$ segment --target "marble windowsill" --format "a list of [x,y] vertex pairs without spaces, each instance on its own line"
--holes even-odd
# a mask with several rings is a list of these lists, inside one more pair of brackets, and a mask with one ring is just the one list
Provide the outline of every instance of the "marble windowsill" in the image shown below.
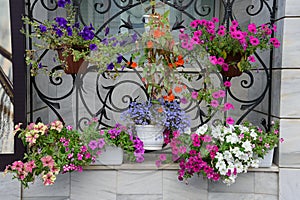
[[[157,168],[153,161],[153,163],[143,162],[145,163],[125,163],[121,165],[111,165],[107,166],[103,165],[93,165],[84,167],[84,170],[177,170],[179,169],[178,164],[174,163],[170,164],[165,164]],[[277,165],[273,164],[270,168],[251,168],[247,171],[252,172],[279,172],[279,169]]]

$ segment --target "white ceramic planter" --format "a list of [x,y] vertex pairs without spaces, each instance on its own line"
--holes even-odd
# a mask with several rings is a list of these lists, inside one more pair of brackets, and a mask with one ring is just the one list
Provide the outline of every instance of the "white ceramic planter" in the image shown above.
[[158,150],[162,149],[163,143],[164,145],[164,140],[163,133],[165,129],[165,127],[158,125],[136,125],[135,128],[136,128],[137,136],[143,141],[145,150]]
[[100,155],[96,158],[96,162],[92,164],[97,165],[121,165],[123,162],[123,149],[119,148],[121,147],[110,146],[106,146],[105,148]]
[[273,162],[274,148],[268,152],[263,159],[261,158],[259,158],[259,167],[265,168],[267,167],[271,167]]

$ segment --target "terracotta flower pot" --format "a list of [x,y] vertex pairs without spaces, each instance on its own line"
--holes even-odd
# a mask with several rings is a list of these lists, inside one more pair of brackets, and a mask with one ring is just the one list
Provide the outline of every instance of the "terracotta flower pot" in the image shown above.
[[[81,72],[83,72],[85,71],[87,67],[87,63],[83,61],[85,60],[82,58],[77,61],[74,61],[74,56],[71,54],[66,57],[63,56],[64,48],[60,48],[58,49],[57,50],[59,59],[66,64],[64,67],[64,72],[67,74],[77,74],[79,72],[79,68]],[[81,50],[85,48],[78,47],[77,50]]]
[[228,71],[224,71],[223,68],[220,73],[224,76],[227,77],[237,77],[241,75],[242,73],[238,67],[237,64],[231,64],[229,63],[237,63],[241,60],[242,56],[243,55],[239,54],[233,55],[235,56],[229,54],[225,60],[225,63],[230,64],[228,65]]

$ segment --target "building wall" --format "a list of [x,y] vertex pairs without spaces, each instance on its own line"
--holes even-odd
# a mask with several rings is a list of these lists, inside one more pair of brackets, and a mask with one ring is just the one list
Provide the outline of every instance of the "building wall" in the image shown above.
[[241,174],[237,180],[237,182],[229,187],[221,183],[214,183],[200,177],[194,177],[187,183],[177,181],[177,172],[172,166],[171,169],[157,170],[154,165],[152,169],[146,166],[139,166],[141,170],[125,167],[118,169],[86,170],[82,173],[75,173],[59,175],[54,186],[43,186],[40,180],[37,180],[34,185],[30,185],[29,189],[21,189],[20,184],[16,181],[11,180],[10,176],[5,177],[5,179],[1,179],[0,189],[1,193],[1,199],[10,200],[26,200],[142,200],[190,200],[220,200],[224,199],[239,200],[278,200],[278,176],[277,169],[269,170],[252,171],[245,174]]
[[299,146],[300,138],[299,134],[300,122],[300,108],[299,104],[300,90],[299,83],[300,85],[300,62],[298,58],[300,50],[300,44],[299,40],[300,36],[300,2],[297,0],[283,0],[285,1],[280,1],[279,12],[282,18],[278,22],[280,25],[282,32],[283,45],[282,46],[282,57],[282,63],[278,65],[278,70],[281,74],[280,97],[280,114],[281,136],[285,139],[284,143],[280,145],[279,157],[279,161],[278,161],[280,169],[279,174],[279,199],[284,200],[295,199],[299,198],[300,192],[300,182],[298,178],[294,178],[300,176],[300,144]]
[[177,181],[176,171],[173,167],[162,170],[158,170],[140,165],[140,169],[135,168],[105,169],[101,169],[87,170],[82,173],[76,173],[61,175],[58,177],[55,186],[45,187],[37,182],[28,190],[21,189],[20,184],[16,181],[11,179],[9,175],[4,178],[0,178],[0,187],[1,199],[14,200],[26,199],[31,200],[37,200],[88,199],[113,199],[118,200],[141,199],[165,199],[191,199],[216,200],[220,199],[245,200],[258,200],[262,199],[267,200],[296,200],[300,195],[300,182],[298,178],[300,175],[300,138],[299,134],[300,122],[300,109],[298,103],[300,96],[300,63],[298,56],[300,49],[300,1],[296,0],[279,0],[277,23],[279,31],[277,36],[282,38],[282,47],[275,52],[273,79],[273,116],[280,119],[281,131],[281,135],[286,141],[279,146],[276,155],[276,163],[280,167],[253,171],[240,175],[235,184],[229,187],[219,183],[211,183],[204,179],[196,177],[192,178],[188,185]]

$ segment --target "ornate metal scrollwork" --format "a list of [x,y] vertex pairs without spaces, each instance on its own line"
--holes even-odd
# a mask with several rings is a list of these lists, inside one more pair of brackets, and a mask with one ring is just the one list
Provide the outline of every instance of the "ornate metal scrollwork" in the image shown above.
[[[95,88],[94,92],[95,98],[95,105],[100,106],[91,110],[85,98],[87,92],[84,87],[85,85],[84,80],[89,73],[95,73],[95,67],[88,67],[86,74],[78,74],[77,76],[53,78],[50,77],[49,82],[52,86],[58,87],[62,86],[67,77],[71,84],[65,90],[64,94],[57,97],[52,97],[45,94],[38,87],[36,78],[31,78],[31,83],[39,98],[53,111],[57,118],[63,121],[65,117],[61,115],[60,111],[63,106],[60,101],[68,98],[76,92],[76,100],[80,100],[85,108],[85,112],[87,116],[77,116],[75,120],[79,128],[91,117],[100,117],[99,126],[112,126],[115,121],[111,118],[113,113],[119,113],[125,110],[131,101],[137,98],[148,98],[145,89],[138,71],[128,72],[136,75],[136,80],[122,80],[103,84],[106,79],[105,74],[99,75],[95,78]],[[92,3],[95,16],[105,15],[109,13],[110,17],[104,20],[102,24],[96,28],[98,34],[117,17],[129,10],[133,9],[142,3],[146,3],[148,0],[123,0],[117,1],[103,0]],[[244,112],[236,122],[239,123],[264,100],[266,95],[270,93],[272,62],[268,67],[257,54],[256,55],[265,75],[266,80],[261,93],[257,96],[246,99],[236,96],[233,90],[240,89],[238,88],[228,89],[228,96],[240,105],[240,109]],[[166,5],[179,11],[184,15],[191,19],[206,17],[212,13],[213,8],[196,0],[158,0]],[[192,120],[197,121],[191,129],[208,122],[212,119],[206,115],[206,111],[199,106],[201,102],[189,103],[183,106],[186,112],[194,112]],[[275,12],[276,0],[272,8],[266,0],[260,0],[257,8],[253,3],[244,9],[251,16],[256,16],[266,7],[273,16]],[[46,10],[50,12],[57,10],[57,4],[55,0],[49,1],[40,0],[36,0],[29,2],[28,9],[29,16],[33,17],[32,14],[38,3]],[[228,23],[234,18],[233,7],[235,4],[235,0],[220,0],[215,2],[223,5],[224,10],[223,23]],[[119,97],[122,105],[115,102],[114,93],[126,84],[130,84],[134,88],[139,89],[139,95],[134,96],[129,93]],[[247,77],[243,76],[240,81],[240,88],[245,90],[251,89],[256,81],[252,71],[248,71],[244,73]],[[87,23],[82,15],[81,5],[83,1],[78,0],[78,13],[79,19],[83,25]],[[172,27],[176,30],[184,27],[184,21],[177,19]],[[126,25],[125,20],[122,28],[131,28],[134,30],[133,26]],[[194,16],[187,11],[192,8],[196,15]],[[61,70],[61,66],[56,66],[52,70]],[[219,74],[218,76],[221,85],[223,78]],[[112,7],[117,7],[119,10],[112,12]],[[196,88],[188,86],[187,89],[191,91]],[[33,116],[33,110],[30,110],[30,115]],[[130,18],[127,19],[130,23]],[[31,96],[34,94],[31,91]],[[271,103],[269,98],[269,105]]]

